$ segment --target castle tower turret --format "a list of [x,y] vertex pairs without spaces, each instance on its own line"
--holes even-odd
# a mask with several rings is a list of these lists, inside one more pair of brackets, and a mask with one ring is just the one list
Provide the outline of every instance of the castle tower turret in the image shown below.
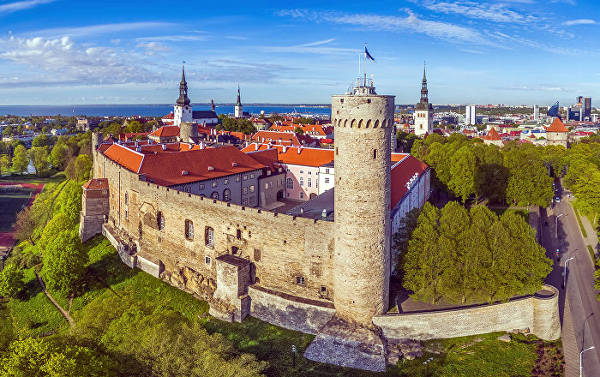
[[334,302],[337,316],[370,327],[372,316],[384,313],[388,308],[390,265],[390,151],[391,130],[394,124],[394,96],[377,95],[371,82],[357,85],[351,94],[332,96],[332,123],[335,129],[335,242],[334,265]]
[[426,73],[425,67],[424,65],[422,84],[421,95],[420,102],[416,106],[414,114],[414,121],[415,135],[421,136],[433,133],[433,106],[429,102],[428,97],[428,93]]

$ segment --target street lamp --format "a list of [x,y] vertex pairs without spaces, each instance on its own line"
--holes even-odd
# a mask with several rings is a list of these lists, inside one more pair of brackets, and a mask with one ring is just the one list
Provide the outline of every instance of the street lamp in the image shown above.
[[580,368],[580,377],[583,377],[583,373],[582,358],[583,353],[590,350],[595,349],[595,346],[592,346],[586,349],[581,351],[580,354],[579,362]]
[[559,214],[559,215],[555,217],[555,221],[556,237],[558,241],[558,218],[564,215],[565,214]]
[[563,281],[563,283],[562,288],[564,289],[566,285],[566,284],[567,266],[569,261],[573,259],[575,259],[575,257],[571,257],[567,259],[564,266]]

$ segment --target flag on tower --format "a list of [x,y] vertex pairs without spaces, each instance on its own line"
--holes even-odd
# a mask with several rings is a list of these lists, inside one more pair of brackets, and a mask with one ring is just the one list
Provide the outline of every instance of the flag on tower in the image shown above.
[[365,51],[364,49],[365,57],[365,58],[371,60],[371,61],[375,61],[375,60],[368,51],[366,45],[365,47]]

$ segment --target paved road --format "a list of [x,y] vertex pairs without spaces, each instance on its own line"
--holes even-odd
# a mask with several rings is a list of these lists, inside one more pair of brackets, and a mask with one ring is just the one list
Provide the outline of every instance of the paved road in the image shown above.
[[[541,221],[543,225],[542,240],[542,245],[547,249],[549,257],[553,257],[555,249],[559,248],[561,256],[559,262],[555,262],[555,268],[546,281],[560,289],[561,293],[559,303],[561,311],[561,321],[564,314],[565,296],[568,303],[572,326],[563,327],[563,331],[573,331],[574,334],[563,334],[563,337],[574,335],[577,345],[577,352],[594,345],[596,349],[584,352],[583,361],[583,376],[600,376],[600,303],[596,297],[597,292],[593,288],[594,281],[593,276],[595,270],[585,243],[580,232],[576,217],[567,199],[566,195],[562,194],[561,202],[541,216]],[[579,353],[572,355],[565,349],[568,364],[579,366]],[[567,258],[576,257],[568,263],[568,272],[566,278],[566,291],[562,287],[564,266]],[[558,223],[558,228],[554,225]],[[574,356],[577,360],[572,360]]]

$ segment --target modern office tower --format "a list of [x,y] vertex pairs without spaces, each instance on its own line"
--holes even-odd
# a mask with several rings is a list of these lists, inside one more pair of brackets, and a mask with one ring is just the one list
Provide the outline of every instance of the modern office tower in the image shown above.
[[467,125],[475,125],[477,121],[476,116],[476,106],[474,105],[468,105],[466,106],[465,123]]

